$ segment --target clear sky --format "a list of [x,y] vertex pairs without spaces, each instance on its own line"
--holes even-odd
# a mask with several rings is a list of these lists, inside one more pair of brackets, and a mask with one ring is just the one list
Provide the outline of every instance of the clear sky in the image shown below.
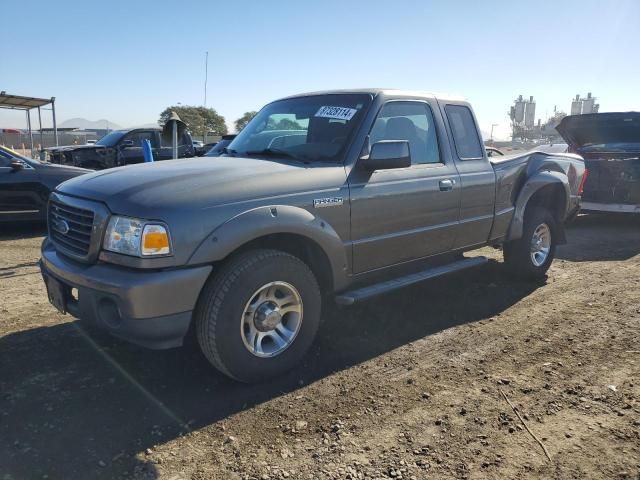
[[[376,87],[419,89],[465,95],[473,104],[483,130],[488,132],[494,122],[498,133],[505,136],[508,130],[507,110],[518,93],[537,99],[537,118],[551,114],[555,105],[567,112],[572,96],[592,91],[601,105],[601,111],[640,110],[640,0],[410,1],[397,0],[247,1],[174,0],[82,1],[23,0],[2,2],[0,40],[0,90],[22,95],[56,97],[59,122],[76,116],[94,120],[105,118],[127,127],[156,121],[160,112],[169,104],[203,104],[204,52],[209,50],[209,74],[207,104],[225,116],[229,125],[246,110],[257,110],[268,101],[289,94],[331,88]],[[24,127],[24,114],[0,110],[0,127]]]

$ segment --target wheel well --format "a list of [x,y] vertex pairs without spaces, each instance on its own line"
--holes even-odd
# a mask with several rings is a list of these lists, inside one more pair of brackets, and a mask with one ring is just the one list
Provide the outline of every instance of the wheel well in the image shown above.
[[333,274],[331,265],[328,256],[320,246],[314,241],[302,235],[287,233],[279,233],[263,236],[255,239],[237,248],[229,255],[234,255],[248,250],[262,248],[279,250],[290,254],[305,262],[315,275],[322,291],[326,293],[333,291]]
[[542,207],[548,209],[552,214],[558,224],[562,224],[566,208],[566,204],[567,200],[564,188],[558,184],[551,184],[543,187],[536,191],[530,199],[527,204],[525,212],[525,217],[529,208],[538,207]]

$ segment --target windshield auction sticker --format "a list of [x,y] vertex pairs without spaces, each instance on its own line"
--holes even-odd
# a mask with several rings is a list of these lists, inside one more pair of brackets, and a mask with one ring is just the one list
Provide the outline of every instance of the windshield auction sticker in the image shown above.
[[335,119],[344,120],[348,121],[357,113],[357,109],[349,108],[345,107],[327,106],[321,106],[314,116],[317,117]]

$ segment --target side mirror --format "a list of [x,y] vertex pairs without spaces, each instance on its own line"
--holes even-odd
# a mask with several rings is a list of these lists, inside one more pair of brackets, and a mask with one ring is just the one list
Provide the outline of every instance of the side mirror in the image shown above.
[[121,148],[126,148],[135,146],[133,140],[124,140],[121,144]]
[[16,172],[24,169],[24,164],[22,161],[18,160],[12,160],[10,164],[10,166],[13,172]]
[[374,143],[372,146],[368,158],[363,159],[365,167],[370,170],[377,170],[401,168],[406,168],[411,166],[411,158],[409,142],[405,140],[384,140]]

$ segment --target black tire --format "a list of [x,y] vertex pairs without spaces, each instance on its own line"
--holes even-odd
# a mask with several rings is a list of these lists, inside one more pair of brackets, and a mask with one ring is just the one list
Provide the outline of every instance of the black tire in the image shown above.
[[[252,383],[262,381],[281,374],[298,365],[314,340],[320,323],[322,298],[317,280],[308,266],[298,258],[282,251],[261,249],[248,251],[230,259],[220,270],[207,281],[198,301],[194,317],[198,342],[204,354],[213,366],[226,375],[241,382]],[[292,342],[285,350],[273,357],[257,357],[246,347],[241,334],[241,320],[245,307],[254,293],[263,286],[274,281],[286,282],[295,287],[302,301],[302,318],[298,332]]]
[[[534,207],[526,212],[523,229],[523,234],[522,238],[504,244],[504,260],[507,267],[512,274],[517,277],[526,280],[532,280],[536,281],[544,279],[547,272],[554,258],[557,244],[557,227],[555,219],[549,210],[539,207]],[[539,265],[535,264],[531,254],[531,243],[535,232],[538,227],[546,224],[549,228],[551,238],[549,251],[545,260]]]

